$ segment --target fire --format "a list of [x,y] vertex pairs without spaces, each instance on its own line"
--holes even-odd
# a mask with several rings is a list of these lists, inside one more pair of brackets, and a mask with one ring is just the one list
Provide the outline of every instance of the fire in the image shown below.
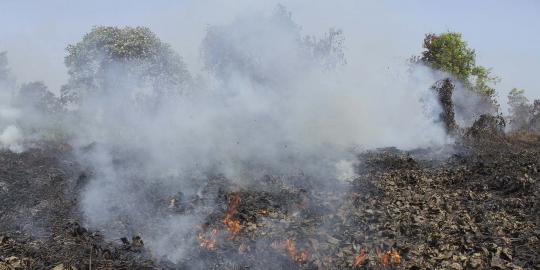
[[393,250],[390,254],[390,260],[393,265],[396,265],[400,264],[401,261],[401,257],[398,251],[397,250]]
[[[376,255],[375,260],[377,264],[382,269],[386,269],[390,264],[396,268],[401,262],[401,257],[398,251],[393,249],[390,251],[382,251],[378,248],[376,248]],[[364,264],[367,259],[367,255],[365,250],[366,249],[362,248],[359,253],[354,259],[352,266],[354,269]]]
[[205,238],[205,233],[203,232],[202,231],[197,234],[197,238],[200,244],[200,247],[205,248],[203,249],[211,250],[211,251],[216,249],[216,242],[217,228],[216,230],[215,228],[211,230],[209,238]]
[[376,254],[379,262],[383,267],[387,267],[389,262],[390,256],[389,258],[389,253],[385,252],[381,252],[377,247],[376,252]]
[[234,214],[237,212],[237,208],[240,202],[240,198],[238,195],[234,194],[230,196],[228,209],[223,220],[223,223],[227,226],[227,230],[229,233],[228,240],[233,240],[240,231],[241,228],[239,220],[233,219]]
[[294,244],[290,239],[287,239],[285,242],[285,248],[288,253],[293,260],[300,263],[304,263],[308,260],[308,256],[307,252],[303,251],[300,251],[300,253],[298,253]]
[[382,252],[378,249],[376,249],[376,252],[379,264],[386,268],[390,263],[395,266],[397,266],[401,261],[401,257],[398,251],[394,250],[390,251]]
[[269,215],[269,211],[267,209],[263,209],[259,211],[259,214],[263,216],[267,216]]
[[365,262],[366,257],[365,250],[362,248],[360,251],[358,256],[356,256],[353,265],[353,267],[357,267],[361,265]]

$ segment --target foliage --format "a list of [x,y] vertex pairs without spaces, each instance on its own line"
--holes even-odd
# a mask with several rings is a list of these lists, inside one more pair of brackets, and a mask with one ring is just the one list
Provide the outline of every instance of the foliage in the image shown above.
[[457,79],[468,88],[492,99],[492,102],[494,102],[495,89],[489,85],[499,82],[499,78],[491,74],[491,69],[476,65],[476,55],[475,50],[469,48],[467,43],[462,38],[461,34],[456,32],[447,32],[438,35],[433,33],[427,34],[424,40],[423,46],[425,50],[419,59],[423,63],[435,69],[449,73]]
[[171,49],[169,45],[163,42],[151,31],[145,27],[128,27],[122,28],[101,26],[94,28],[83,37],[82,41],[67,47],[68,54],[65,58],[65,64],[68,69],[69,79],[68,84],[61,89],[61,96],[64,101],[76,101],[87,91],[106,90],[113,87],[118,81],[118,76],[126,76],[140,84],[147,84],[154,90],[177,89],[189,79],[189,75],[181,58]]
[[508,106],[509,104],[511,110],[519,106],[523,106],[528,105],[529,101],[525,95],[524,96],[525,91],[524,89],[520,89],[514,88],[509,92],[508,97]]
[[529,129],[534,132],[540,133],[540,100],[538,99],[536,100],[534,100],[534,101],[530,108],[530,114]]
[[323,37],[303,36],[300,27],[293,21],[291,13],[282,5],[278,5],[276,9],[271,16],[259,18],[241,17],[229,25],[209,27],[201,47],[201,51],[206,69],[210,71],[220,78],[226,80],[233,75],[241,74],[256,82],[273,84],[295,77],[291,74],[315,68],[330,69],[346,64],[343,48],[344,38],[341,30],[330,29]]
[[491,69],[480,66],[476,66],[471,73],[474,78],[473,83],[472,89],[481,94],[488,97],[494,98],[496,92],[494,88],[489,85],[496,83],[501,80],[496,76],[491,75]]
[[23,84],[20,88],[16,96],[15,102],[18,107],[26,108],[30,108],[37,111],[41,113],[57,113],[62,111],[62,107],[59,101],[54,94],[50,92],[45,84],[40,81]]
[[475,66],[475,51],[469,48],[466,42],[462,40],[460,33],[452,32],[449,32],[438,35],[430,33],[426,35],[423,46],[426,50],[422,54],[421,60],[433,68],[447,72],[462,80],[467,80],[472,73]]
[[509,114],[510,112],[509,119],[509,124],[512,130],[521,130],[527,128],[529,121],[530,116],[529,113],[529,107],[530,107],[528,99],[524,95],[525,90],[521,89],[514,88],[509,92],[508,96]]

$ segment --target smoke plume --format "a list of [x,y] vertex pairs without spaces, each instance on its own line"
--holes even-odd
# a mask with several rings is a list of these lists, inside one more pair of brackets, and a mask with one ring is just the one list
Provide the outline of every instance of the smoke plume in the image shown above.
[[[289,13],[281,6],[271,16],[244,15],[228,23],[209,27],[201,44],[201,55],[205,68],[187,79],[184,89],[163,94],[137,80],[138,63],[127,61],[116,63],[105,77],[114,81],[105,88],[89,92],[76,108],[68,109],[59,126],[69,137],[81,164],[88,167],[90,177],[80,202],[88,227],[103,230],[109,238],[140,234],[149,248],[158,255],[173,261],[180,260],[188,246],[194,244],[193,232],[204,216],[204,206],[191,212],[171,214],[161,211],[158,205],[168,204],[160,198],[193,197],[200,193],[205,181],[216,176],[225,177],[239,186],[253,185],[266,175],[306,175],[322,186],[331,186],[351,176],[358,151],[393,145],[402,149],[438,146],[450,141],[441,125],[435,122],[441,110],[431,88],[432,84],[443,77],[424,67],[411,68],[406,60],[389,63],[384,71],[369,69],[370,62],[346,56],[356,48],[347,48],[346,34],[333,28],[316,37],[305,35]],[[22,151],[22,134],[18,126],[25,122],[6,98],[2,98],[0,114],[0,145],[15,151]],[[59,122],[47,121],[47,127]],[[211,199],[206,206],[212,207]]]

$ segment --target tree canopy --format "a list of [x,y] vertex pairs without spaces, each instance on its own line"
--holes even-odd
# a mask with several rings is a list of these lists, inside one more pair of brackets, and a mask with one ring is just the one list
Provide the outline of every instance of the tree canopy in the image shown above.
[[476,55],[475,50],[470,48],[467,43],[462,38],[461,33],[453,32],[448,32],[440,34],[435,34],[431,33],[426,35],[423,44],[424,50],[420,58],[421,62],[432,68],[446,72],[452,75],[467,87],[483,95],[493,98],[495,94],[495,89],[489,85],[495,83],[499,80],[496,76],[491,75],[491,69],[476,65]]
[[346,63],[343,49],[344,37],[342,31],[331,28],[323,37],[302,36],[302,28],[293,21],[292,14],[283,6],[279,4],[271,16],[239,18],[228,25],[209,27],[201,46],[201,51],[206,69],[218,77],[226,80],[233,75],[241,74],[256,82],[273,84],[293,78],[295,73],[316,68],[331,69]]
[[527,128],[529,124],[530,117],[529,113],[530,107],[529,101],[524,94],[526,90],[514,88],[509,92],[508,96],[509,116],[509,120],[510,128],[515,130],[519,130]]
[[72,101],[77,99],[86,91],[92,91],[98,89],[106,89],[119,80],[118,76],[128,76],[137,80],[137,83],[147,83],[155,90],[160,90],[166,88],[177,88],[189,79],[189,75],[181,58],[171,49],[169,45],[163,42],[149,29],[145,27],[128,27],[122,28],[101,26],[94,28],[84,36],[82,40],[76,44],[67,46],[68,54],[65,58],[65,64],[68,69],[69,79],[68,84],[62,88],[61,93],[63,101]]

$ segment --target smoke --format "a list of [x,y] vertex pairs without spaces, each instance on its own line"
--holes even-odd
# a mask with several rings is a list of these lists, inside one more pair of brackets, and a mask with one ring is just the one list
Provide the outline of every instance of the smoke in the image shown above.
[[498,111],[497,105],[494,105],[492,100],[484,95],[482,95],[465,87],[459,81],[455,80],[455,90],[452,96],[452,100],[455,107],[455,119],[459,127],[470,127],[479,116],[485,114],[496,115]]
[[23,137],[19,129],[16,125],[16,121],[20,118],[20,110],[11,105],[14,88],[14,79],[10,77],[9,71],[7,68],[7,61],[5,53],[0,53],[0,150],[7,149],[18,154],[23,151],[22,143]]
[[122,72],[109,75],[117,80],[113,88],[87,95],[78,109],[73,145],[79,146],[81,163],[89,166],[93,174],[80,203],[89,226],[97,228],[106,228],[110,238],[130,234],[141,234],[152,251],[173,261],[179,260],[190,245],[196,226],[204,218],[203,208],[184,214],[163,213],[157,205],[168,205],[162,198],[198,196],[207,179],[221,175],[240,186],[252,185],[266,175],[305,175],[321,184],[331,186],[341,179],[352,178],[355,155],[359,150],[385,146],[395,146],[405,149],[442,145],[448,140],[442,127],[434,123],[439,108],[430,87],[438,79],[431,71],[418,67],[411,72],[405,61],[389,67],[387,71],[363,74],[347,67],[342,48],[343,38],[338,30],[331,30],[320,38],[302,36],[301,29],[282,8],[273,15],[262,18],[258,16],[240,17],[228,24],[210,27],[200,49],[206,67],[198,77],[205,83],[191,83],[187,93],[162,96],[147,94],[151,90],[125,77]]
[[[135,79],[141,74],[125,74],[124,70],[137,70],[132,62],[115,63],[116,68],[108,70],[107,77],[115,81],[106,88],[88,93],[75,110],[68,111],[61,126],[70,136],[81,164],[86,165],[91,173],[80,202],[88,226],[101,229],[110,238],[140,234],[149,248],[157,255],[173,261],[179,261],[194,241],[193,232],[205,216],[205,207],[212,207],[212,199],[203,206],[186,213],[172,213],[166,210],[167,198],[176,197],[191,198],[199,196],[206,180],[222,175],[239,186],[253,185],[266,175],[290,176],[304,175],[321,185],[332,186],[341,180],[351,178],[358,151],[391,145],[403,149],[437,146],[450,142],[443,128],[435,121],[441,110],[430,86],[442,77],[424,67],[411,68],[406,60],[388,63],[383,70],[370,68],[371,62],[345,56],[356,48],[346,48],[346,33],[331,29],[318,37],[306,36],[285,9],[280,7],[270,16],[256,14],[239,17],[224,25],[210,26],[201,45],[201,55],[205,68],[181,91],[161,95]],[[2,122],[0,144],[14,151],[21,151],[21,132],[9,122]],[[2,106],[1,119],[16,118],[17,113]]]

